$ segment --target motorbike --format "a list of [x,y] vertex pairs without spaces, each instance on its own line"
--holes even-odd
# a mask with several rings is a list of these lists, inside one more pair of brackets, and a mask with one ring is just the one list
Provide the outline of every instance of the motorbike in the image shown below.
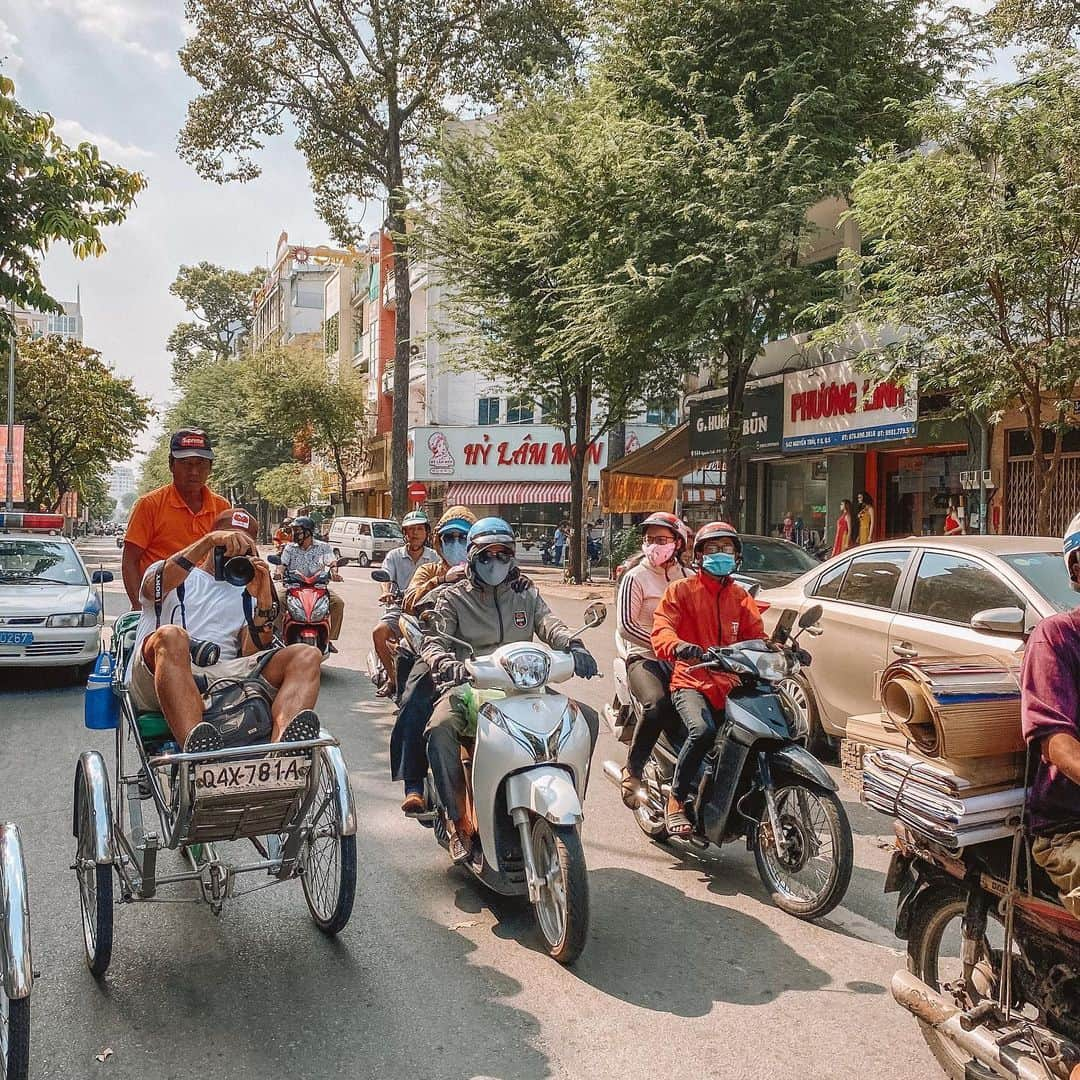
[[1036,1080],[1076,1080],[1080,1075],[1080,922],[1061,905],[1057,889],[1030,857],[1022,827],[1012,837],[950,851],[897,822],[895,847],[884,891],[898,893],[896,935],[907,942],[908,968],[894,974],[891,990],[896,1001],[915,1016],[928,1047],[951,1080],[985,1080],[1002,1077]]
[[[288,569],[283,572],[285,599],[281,637],[286,645],[300,643],[318,648],[324,660],[331,653],[330,642],[330,612],[329,583],[332,579],[331,570],[327,568],[311,576],[302,575]],[[279,555],[267,555],[267,562],[273,565],[283,565]],[[340,559],[338,565],[342,565],[348,560]]]
[[[367,655],[366,667],[370,679],[376,690],[382,689],[388,682],[388,675],[376,651],[372,648]],[[379,598],[379,603],[383,605],[387,613],[397,613],[399,621],[404,617],[401,606],[403,598],[403,593],[396,589],[392,589]],[[387,584],[392,580],[388,572],[381,569],[377,569],[371,572],[371,579],[381,584]],[[398,678],[395,684],[400,689],[404,687],[404,681]]]
[[[728,696],[715,745],[706,760],[699,782],[685,805],[694,830],[687,841],[670,837],[665,826],[665,810],[679,750],[662,734],[646,766],[634,820],[649,839],[705,848],[743,839],[754,855],[758,873],[778,908],[802,920],[820,919],[839,903],[847,890],[853,867],[853,843],[850,825],[831,775],[804,746],[809,732],[800,727],[799,714],[778,685],[810,659],[797,644],[802,633],[816,633],[823,608],[815,604],[798,618],[799,630],[792,635],[796,612],[784,611],[769,641],[753,640],[708,650],[702,663],[694,666],[735,675],[741,682]],[[606,760],[603,773],[618,787],[621,783],[621,767]]]
[[[483,866],[465,866],[484,885],[500,895],[529,897],[550,956],[563,964],[572,964],[586,944],[589,918],[588,877],[580,833],[592,748],[589,726],[578,704],[548,687],[574,677],[574,656],[534,641],[507,644],[468,662],[469,680],[479,699],[476,737],[465,767],[470,801],[483,851]],[[430,813],[419,816],[422,824],[432,824],[440,846],[449,848],[448,819],[429,772],[427,785]],[[584,610],[584,624],[572,636],[600,625],[606,617],[606,607],[597,601]],[[452,639],[470,651],[468,642]]]

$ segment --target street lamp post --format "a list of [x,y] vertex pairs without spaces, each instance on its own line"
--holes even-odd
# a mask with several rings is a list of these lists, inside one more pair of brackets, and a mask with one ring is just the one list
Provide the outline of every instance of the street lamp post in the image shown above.
[[14,508],[14,448],[15,377],[16,339],[15,316],[15,306],[13,298],[10,303],[10,334],[7,387],[7,437],[5,451],[5,510],[10,513]]

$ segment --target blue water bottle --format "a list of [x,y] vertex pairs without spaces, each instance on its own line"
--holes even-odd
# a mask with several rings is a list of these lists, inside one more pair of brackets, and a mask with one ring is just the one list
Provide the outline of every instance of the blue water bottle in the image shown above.
[[113,659],[110,652],[102,650],[88,679],[84,701],[84,723],[87,728],[100,730],[117,728],[119,721],[119,703],[112,691],[113,671]]

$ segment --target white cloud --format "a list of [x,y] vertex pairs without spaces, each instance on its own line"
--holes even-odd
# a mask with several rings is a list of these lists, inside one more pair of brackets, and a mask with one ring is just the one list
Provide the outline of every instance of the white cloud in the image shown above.
[[11,30],[5,21],[0,17],[0,57],[10,73],[17,72],[22,65],[22,59],[16,50],[20,40]]
[[91,142],[97,146],[103,157],[125,160],[142,160],[154,157],[153,152],[133,144],[124,144],[108,135],[101,134],[88,130],[76,120],[56,120],[55,129],[67,143]]
[[157,6],[152,0],[45,0],[46,6],[72,19],[80,30],[103,38],[164,68],[174,63],[175,55],[171,49],[162,48],[160,38],[165,37],[172,41],[182,33],[183,22],[171,9]]

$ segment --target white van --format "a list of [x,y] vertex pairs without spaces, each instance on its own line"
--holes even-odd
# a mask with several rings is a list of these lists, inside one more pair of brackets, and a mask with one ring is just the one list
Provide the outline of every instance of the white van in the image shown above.
[[365,567],[381,561],[388,552],[404,543],[404,535],[400,526],[394,520],[362,517],[335,517],[330,525],[328,540],[333,549],[335,556],[348,558]]

